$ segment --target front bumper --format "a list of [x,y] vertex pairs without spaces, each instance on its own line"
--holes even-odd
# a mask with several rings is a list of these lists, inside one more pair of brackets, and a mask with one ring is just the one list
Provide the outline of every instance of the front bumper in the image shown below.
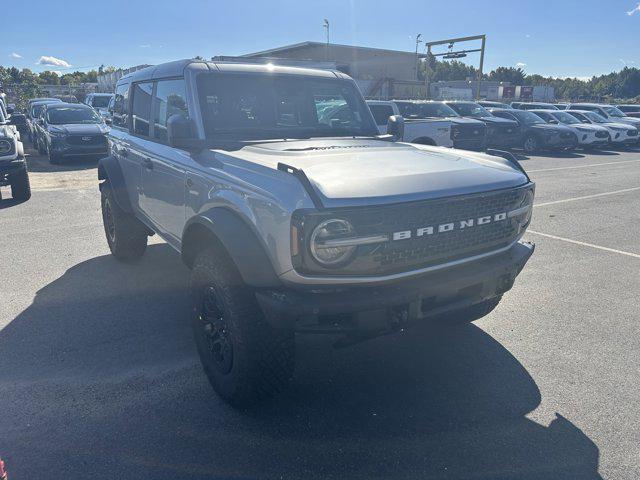
[[[274,327],[298,330],[316,330],[327,322],[327,317],[338,317],[343,328],[346,324],[350,329],[365,330],[380,327],[379,322],[384,322],[399,315],[409,321],[416,320],[462,309],[500,295],[511,288],[516,278],[534,251],[534,244],[517,242],[507,251],[480,260],[433,272],[417,277],[379,286],[360,285],[343,288],[323,288],[303,289],[286,288],[257,290],[256,297],[269,323]],[[330,320],[326,331],[342,331],[341,326]]]
[[558,136],[554,136],[550,138],[544,138],[542,148],[552,149],[556,149],[560,150],[565,149],[574,148],[578,146],[578,141],[576,137],[566,138],[562,138]]
[[487,139],[487,146],[495,148],[514,148],[518,146],[522,143],[522,136],[519,134],[508,134],[494,133],[496,134],[489,135]]
[[67,143],[64,138],[52,139],[51,146],[51,151],[57,155],[63,157],[86,156],[108,156],[108,147],[106,143],[98,145],[71,145]]

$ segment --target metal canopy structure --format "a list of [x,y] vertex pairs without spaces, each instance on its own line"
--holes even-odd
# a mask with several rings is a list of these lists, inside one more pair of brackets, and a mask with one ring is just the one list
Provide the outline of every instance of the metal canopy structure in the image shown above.
[[[427,53],[425,58],[436,57],[443,57],[443,59],[449,59],[464,58],[470,53],[480,52],[480,57],[476,93],[476,99],[480,100],[480,88],[482,79],[484,58],[486,39],[486,35],[482,35],[463,37],[434,41],[425,43]],[[453,51],[453,47],[458,43],[467,42],[481,40],[481,48]],[[448,52],[433,54],[431,47],[448,44],[449,48]],[[429,66],[427,62],[427,71],[425,77],[426,97],[430,98],[429,85]]]

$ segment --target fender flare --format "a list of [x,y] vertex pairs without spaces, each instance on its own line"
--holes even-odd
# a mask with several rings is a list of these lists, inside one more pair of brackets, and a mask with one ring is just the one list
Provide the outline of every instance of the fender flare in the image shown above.
[[99,183],[101,192],[106,179],[108,181],[118,206],[127,213],[133,213],[133,209],[128,196],[126,184],[123,173],[117,158],[111,155],[101,159],[98,164],[98,179],[104,182]]
[[187,266],[191,267],[198,251],[199,236],[205,231],[214,237],[226,251],[238,270],[245,284],[261,288],[281,286],[281,282],[275,271],[262,243],[252,228],[237,214],[225,207],[215,207],[190,219],[186,224],[183,230],[181,256]]

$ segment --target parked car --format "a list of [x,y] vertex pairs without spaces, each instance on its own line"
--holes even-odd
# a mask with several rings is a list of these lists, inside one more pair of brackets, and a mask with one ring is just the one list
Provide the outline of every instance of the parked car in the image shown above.
[[486,149],[486,128],[485,123],[475,119],[463,118],[459,115],[450,107],[443,102],[439,101],[395,101],[402,115],[406,119],[437,119],[451,121],[451,136],[454,148],[480,151]]
[[554,105],[550,103],[534,102],[517,102],[517,106],[514,106],[515,101],[512,105],[515,109],[526,110],[542,109],[547,110],[557,110],[558,108]]
[[552,104],[558,109],[561,110],[565,110],[568,108],[569,104],[567,103],[554,103],[556,104]]
[[640,118],[636,118],[628,116],[613,105],[604,105],[589,103],[571,103],[569,109],[575,110],[584,110],[593,111],[599,114],[611,122],[618,123],[624,123],[632,125],[640,129]]
[[514,108],[510,105],[505,103],[493,101],[488,101],[484,100],[482,101],[478,101],[477,103],[482,106],[486,108],[496,108],[509,109]]
[[10,186],[13,199],[19,201],[25,201],[29,199],[31,195],[30,183],[28,173],[22,142],[20,142],[14,130],[5,125],[0,125],[0,186]]
[[39,143],[41,153],[47,154],[51,164],[57,164],[65,159],[77,157],[93,157],[102,158],[108,154],[107,134],[108,128],[95,110],[87,105],[79,104],[54,103],[46,105],[40,118],[37,122],[40,134]]
[[577,147],[578,141],[576,134],[570,129],[562,125],[548,124],[536,114],[526,110],[512,109],[492,109],[491,112],[496,116],[516,121],[520,124],[521,140],[520,146],[528,153],[534,153],[544,150],[570,150]]
[[95,109],[99,113],[102,118],[108,118],[108,106],[110,101],[114,96],[113,94],[105,93],[89,93],[85,98],[84,103],[89,106]]
[[[451,135],[451,121],[438,119],[404,119],[404,131],[402,141],[420,144],[437,146],[452,147],[453,143]],[[373,116],[379,131],[382,134],[386,134],[390,116],[397,115],[401,115],[399,108],[394,101],[389,101],[367,100],[367,104]],[[347,105],[342,108],[348,108]]]
[[486,127],[486,144],[488,147],[501,148],[510,148],[518,146],[520,141],[520,135],[518,122],[495,116],[482,106],[474,102],[464,101],[446,101],[445,103],[455,111],[459,115],[465,118],[475,119],[483,122]]
[[[354,81],[342,72],[278,66],[186,60],[146,68],[121,77],[116,86],[113,125],[109,134],[112,155],[101,160],[98,167],[104,228],[110,250],[116,258],[130,262],[144,255],[148,235],[155,232],[177,251],[191,271],[189,313],[197,347],[205,371],[214,389],[232,405],[245,405],[283,389],[294,370],[294,333],[335,333],[339,345],[346,346],[403,328],[437,315],[452,323],[475,321],[495,308],[531,255],[534,246],[520,241],[530,221],[535,187],[513,156],[501,157],[393,141],[402,138],[402,118],[393,116],[386,137],[380,136],[372,115]],[[320,121],[326,100],[348,105],[352,113],[343,121]]]
[[628,124],[611,122],[607,119],[595,112],[584,110],[567,110],[567,113],[572,115],[585,124],[599,125],[607,129],[610,137],[610,141],[613,146],[626,145],[634,145],[640,142],[640,136],[637,128]]
[[638,104],[624,104],[620,105],[615,106],[626,115],[630,117],[640,118],[640,105]]
[[37,121],[45,105],[49,103],[63,103],[58,99],[39,99],[36,101],[32,100],[28,102],[26,117],[29,141],[32,145],[37,148]]
[[604,147],[610,144],[609,131],[605,128],[597,125],[589,124],[584,124],[579,120],[565,111],[555,110],[530,110],[548,123],[564,125],[572,130],[576,134],[578,141],[578,146],[586,149],[590,149]]

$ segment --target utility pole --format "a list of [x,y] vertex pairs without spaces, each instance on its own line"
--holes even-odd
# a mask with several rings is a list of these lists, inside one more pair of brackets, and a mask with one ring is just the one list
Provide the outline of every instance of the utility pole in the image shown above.
[[415,61],[416,77],[416,81],[419,81],[419,61],[418,52],[419,44],[423,42],[420,40],[421,36],[420,32],[416,37],[415,54]]
[[326,30],[326,50],[325,54],[327,62],[329,59],[329,45],[330,41],[329,32],[330,25],[328,19],[324,18],[323,26]]
[[480,91],[483,73],[483,68],[485,48],[486,39],[486,35],[482,35],[479,67],[477,83],[476,100],[480,100]]
[[425,60],[425,99],[429,99],[430,98],[430,94],[429,90],[430,88],[429,79],[431,72],[431,68],[429,63],[432,55],[431,49],[431,45],[427,45],[427,56]]

